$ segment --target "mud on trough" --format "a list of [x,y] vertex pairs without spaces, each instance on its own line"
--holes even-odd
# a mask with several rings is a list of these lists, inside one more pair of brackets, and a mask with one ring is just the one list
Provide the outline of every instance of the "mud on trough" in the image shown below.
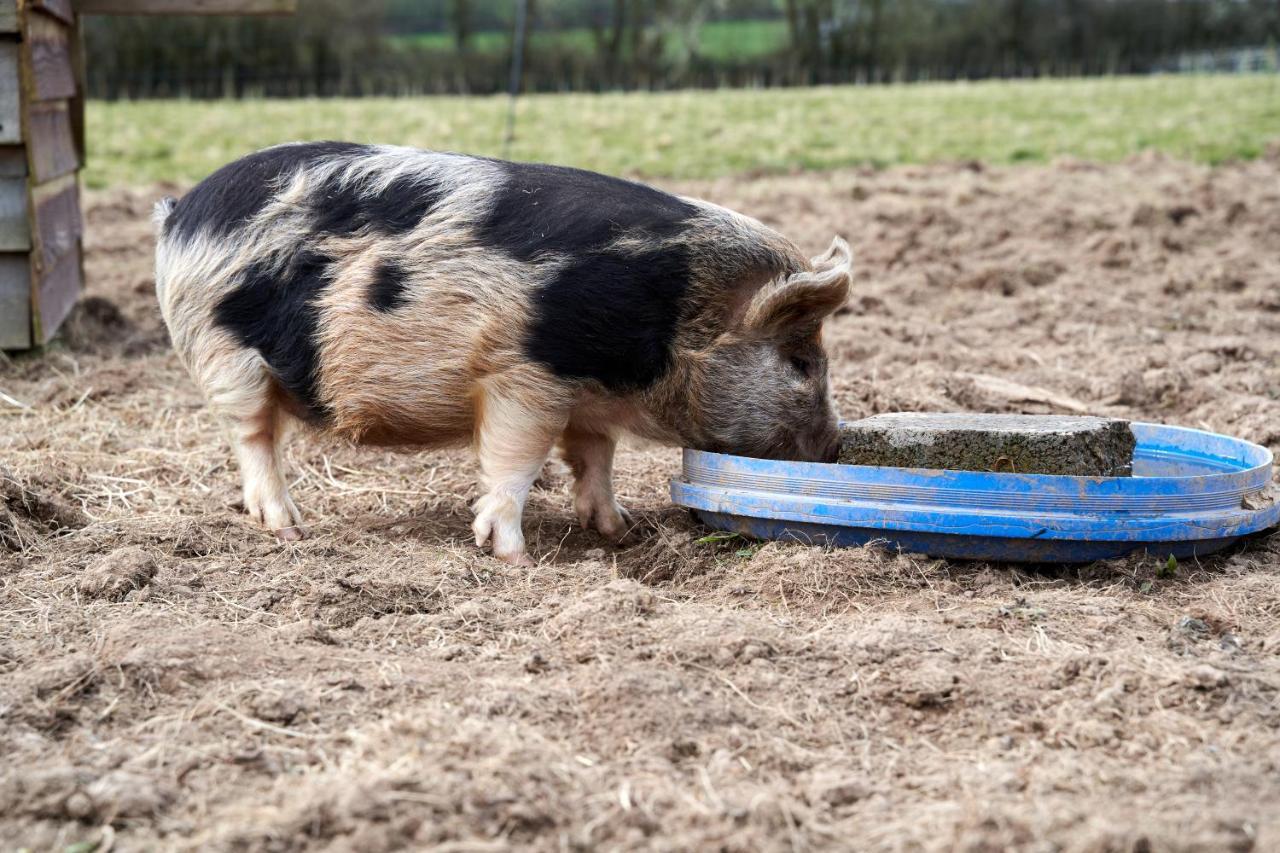
[[[119,849],[689,849],[765,850],[833,847],[996,850],[1276,849],[1280,835],[1280,536],[1258,537],[1222,556],[1175,566],[1142,557],[1072,569],[943,562],[871,548],[841,551],[711,540],[665,497],[678,452],[634,447],[620,453],[618,488],[639,526],[618,550],[573,527],[564,468],[547,468],[525,518],[536,569],[513,569],[475,552],[467,540],[475,467],[464,453],[400,455],[297,439],[291,449],[293,488],[316,537],[284,546],[237,515],[237,476],[221,434],[168,348],[151,294],[149,204],[166,186],[92,195],[88,210],[88,301],[58,347],[0,364],[0,699],[0,838],[6,848],[62,849],[81,841]],[[845,418],[899,410],[1090,413],[1208,427],[1280,449],[1280,158],[1212,169],[1146,156],[1114,167],[1067,162],[1044,168],[937,167],[731,180],[675,186],[756,215],[818,252],[834,230],[849,237],[859,260],[854,298],[830,328],[835,393]]]

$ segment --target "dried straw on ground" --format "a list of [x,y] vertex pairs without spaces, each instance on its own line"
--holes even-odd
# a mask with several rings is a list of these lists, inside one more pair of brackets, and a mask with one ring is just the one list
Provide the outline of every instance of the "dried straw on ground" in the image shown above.
[[[1176,567],[1138,558],[1061,570],[944,562],[868,549],[838,551],[700,540],[704,532],[665,498],[679,455],[665,448],[623,451],[618,488],[639,523],[620,550],[573,527],[564,470],[548,467],[526,518],[537,569],[513,569],[476,553],[466,541],[475,470],[465,453],[398,455],[303,439],[292,446],[293,489],[316,537],[286,546],[248,526],[236,511],[236,473],[221,435],[167,348],[150,292],[148,210],[155,188],[95,195],[89,203],[88,300],[61,346],[0,364],[0,840],[41,850],[98,840],[121,849],[691,849],[1248,850],[1280,847],[1280,539],[1260,537],[1225,555]],[[1089,412],[1207,427],[1280,448],[1280,162],[1208,168],[1145,157],[1112,167],[1065,163],[1042,169],[921,168],[743,180],[679,186],[762,217],[817,251],[838,230],[860,255],[856,296],[831,329],[835,392],[845,417],[908,409]]]

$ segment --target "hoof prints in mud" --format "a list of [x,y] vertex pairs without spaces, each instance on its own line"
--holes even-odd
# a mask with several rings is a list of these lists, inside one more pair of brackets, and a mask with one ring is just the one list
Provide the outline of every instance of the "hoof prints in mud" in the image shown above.
[[0,467],[0,547],[13,551],[21,551],[45,537],[85,526],[89,521],[82,512],[47,490],[25,485]]
[[330,628],[346,628],[365,618],[375,619],[394,614],[418,614],[434,612],[440,605],[440,589],[412,582],[400,582],[379,578],[375,575],[352,575],[335,580],[322,590],[315,604],[315,618]]

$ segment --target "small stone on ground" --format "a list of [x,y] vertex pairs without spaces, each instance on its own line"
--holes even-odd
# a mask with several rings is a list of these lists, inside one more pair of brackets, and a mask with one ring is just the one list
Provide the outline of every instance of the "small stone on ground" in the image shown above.
[[1086,416],[943,413],[895,413],[876,416],[842,426],[840,464],[992,472],[1084,476],[1130,476],[1136,441],[1127,421]]

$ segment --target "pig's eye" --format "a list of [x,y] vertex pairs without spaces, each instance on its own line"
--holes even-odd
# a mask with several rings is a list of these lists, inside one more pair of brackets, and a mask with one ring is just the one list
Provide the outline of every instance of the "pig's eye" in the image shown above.
[[811,377],[814,367],[813,362],[806,358],[801,356],[790,356],[790,362],[793,368],[803,376],[807,377]]

